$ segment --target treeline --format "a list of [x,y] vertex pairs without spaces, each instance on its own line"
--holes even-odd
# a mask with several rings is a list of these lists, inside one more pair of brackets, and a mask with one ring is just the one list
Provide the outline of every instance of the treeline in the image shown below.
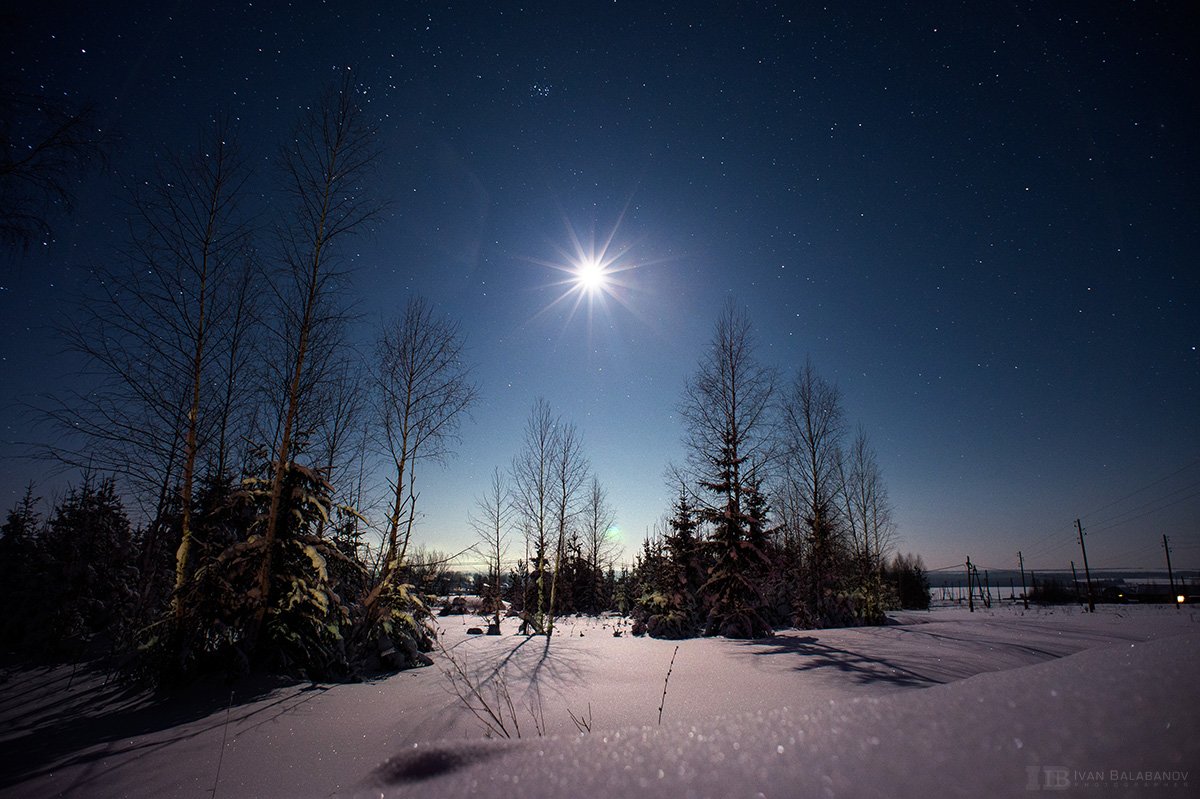
[[[522,631],[552,635],[556,616],[574,612],[597,613],[613,608],[614,559],[619,544],[610,536],[616,517],[604,486],[591,469],[580,433],[574,424],[553,413],[548,403],[540,397],[534,404],[524,427],[522,447],[505,469],[495,467],[485,493],[477,497],[470,521],[480,538],[476,550],[488,566],[481,585],[497,630],[504,601],[514,613],[522,614]],[[514,568],[507,568],[512,532],[520,533],[523,549]]]
[[[129,668],[156,679],[179,679],[201,672],[258,668],[326,677],[421,664],[433,641],[426,607],[411,585],[407,553],[416,519],[421,465],[449,453],[461,419],[476,397],[458,327],[417,296],[375,334],[373,351],[351,343],[346,298],[352,237],[369,229],[381,207],[370,183],[381,158],[380,131],[365,109],[364,94],[346,73],[309,107],[283,142],[271,167],[255,175],[240,155],[230,126],[218,119],[195,148],[160,160],[153,174],[130,190],[130,234],[127,247],[93,269],[95,280],[64,326],[67,339],[84,364],[87,381],[41,410],[58,435],[42,454],[86,475],[42,520],[31,491],[9,515],[4,530],[0,578],[6,602],[4,648],[17,655],[117,655]],[[367,466],[384,461],[385,476]]]
[[651,635],[676,639],[700,634],[747,638],[763,637],[782,626],[810,628],[881,623],[886,609],[904,604],[928,606],[928,588],[919,559],[898,557],[887,563],[897,532],[877,457],[862,428],[850,435],[839,389],[819,375],[810,361],[799,368],[789,385],[782,385],[777,370],[758,360],[749,314],[728,301],[697,369],[685,388],[678,410],[684,422],[688,462],[670,473],[677,498],[659,536],[645,543],[632,571],[638,619]]
[[[633,617],[633,634],[665,638],[693,637],[703,632],[697,623],[682,624],[679,615],[672,615],[672,606],[687,595],[673,584],[678,572],[667,538],[657,534],[645,539],[631,566],[618,568],[611,562],[597,571],[576,547],[571,549],[559,572],[562,588],[554,614],[559,616],[613,613]],[[496,584],[490,574],[470,574],[443,569],[413,576],[423,593],[446,598],[441,615],[477,613],[484,616],[508,616],[529,617],[536,600],[536,577],[525,560],[519,560]],[[930,605],[929,581],[920,556],[897,554],[882,564],[880,574],[883,607],[887,609],[928,609]],[[715,565],[711,548],[697,541],[696,577],[711,573]],[[451,594],[471,591],[484,600],[477,608]],[[876,618],[856,617],[849,624],[880,623],[882,614]],[[785,611],[776,615],[780,628],[794,623]],[[546,630],[531,622],[525,626],[530,633]],[[701,591],[692,594],[698,606],[702,599]],[[704,579],[693,579],[693,586],[703,586]]]
[[[892,553],[896,532],[890,502],[875,452],[861,428],[850,436],[839,391],[806,362],[790,386],[781,387],[777,372],[756,359],[750,318],[730,302],[722,313],[698,369],[686,385],[680,407],[689,459],[686,465],[667,470],[675,500],[659,529],[645,541],[630,570],[613,571],[607,531],[612,519],[602,487],[591,477],[576,428],[553,415],[543,400],[535,404],[525,428],[524,447],[507,470],[495,470],[488,494],[477,499],[476,525],[489,572],[479,579],[498,626],[502,598],[523,616],[525,629],[551,634],[556,614],[610,610],[634,613],[638,630],[669,639],[713,634],[742,638],[766,636],[782,625],[806,628],[880,623],[889,607],[929,607],[928,583],[920,558]],[[510,528],[522,534],[525,554],[509,574],[502,570]]]

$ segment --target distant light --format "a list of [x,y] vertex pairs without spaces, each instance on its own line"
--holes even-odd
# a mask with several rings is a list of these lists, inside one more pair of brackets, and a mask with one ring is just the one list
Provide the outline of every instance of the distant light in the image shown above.
[[1177,603],[1182,604],[1185,602],[1186,598],[1184,595],[1177,595],[1176,599]]

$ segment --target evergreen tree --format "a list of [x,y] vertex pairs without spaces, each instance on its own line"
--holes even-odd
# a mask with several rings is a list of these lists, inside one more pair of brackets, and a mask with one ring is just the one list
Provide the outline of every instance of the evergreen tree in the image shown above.
[[629,613],[633,604],[630,598],[634,594],[631,585],[631,575],[629,569],[623,567],[620,576],[614,580],[613,595],[613,607],[617,612],[623,616]]
[[[721,514],[710,510],[707,515],[713,525],[712,544],[717,558],[702,589],[709,606],[705,634],[739,638],[757,638],[771,635],[771,629],[767,616],[767,608],[759,587],[769,565],[763,548],[761,523],[738,502],[730,500]],[[728,490],[718,483],[702,483],[703,487],[715,492]],[[743,485],[742,500],[758,493]]]
[[920,556],[896,554],[886,575],[894,590],[899,608],[928,610],[930,603],[930,588],[927,574]]
[[[339,269],[343,240],[364,229],[381,207],[365,187],[379,160],[376,125],[367,116],[363,94],[346,69],[339,84],[327,91],[321,103],[308,108],[307,118],[296,129],[281,156],[288,194],[293,202],[292,215],[280,238],[281,275],[273,289],[279,301],[280,357],[268,366],[281,368],[276,376],[287,390],[280,399],[277,434],[274,438],[266,517],[258,533],[266,540],[261,547],[254,596],[260,597],[249,640],[252,648],[268,622],[267,613],[280,603],[272,595],[280,581],[274,560],[277,539],[288,538],[292,486],[287,483],[305,470],[294,461],[312,420],[308,418],[322,373],[330,363],[331,341],[324,339],[338,326],[338,290],[344,275]],[[387,617],[388,609],[375,610],[375,605],[389,601],[381,594],[403,594],[405,587],[397,582],[371,598],[372,621]],[[397,568],[396,552],[389,552],[388,568]]]
[[769,433],[775,374],[755,359],[750,317],[729,301],[719,317],[712,340],[694,377],[688,383],[680,410],[687,426],[686,444],[702,490],[710,497],[700,516],[713,527],[709,542],[714,561],[702,590],[708,610],[705,634],[744,638],[768,636],[767,605],[758,587],[768,565],[759,538],[751,529],[753,518],[745,501],[757,490],[748,483],[750,465],[766,457],[771,443]]
[[79,656],[109,652],[127,629],[137,598],[138,571],[134,559],[134,534],[111,477],[97,483],[87,474],[81,486],[71,489],[54,511],[41,537],[44,559],[38,591],[42,597],[33,612],[40,638],[33,646],[50,654]]
[[667,556],[665,593],[666,597],[666,612],[650,619],[648,625],[650,634],[655,637],[676,639],[694,636],[698,630],[700,617],[700,591],[706,580],[700,554],[699,521],[695,510],[690,503],[686,486],[681,485],[679,495],[668,523],[668,531],[664,542]]
[[[359,601],[365,592],[366,571],[355,550],[353,535],[321,536],[321,530],[347,526],[346,515],[335,517],[331,487],[321,474],[293,463],[286,470],[280,520],[274,538],[262,535],[272,498],[272,468],[266,467],[244,481],[241,488],[227,493],[218,485],[212,489],[211,506],[196,514],[196,537],[206,545],[197,552],[197,569],[176,605],[185,608],[183,614],[168,614],[151,630],[153,637],[144,645],[157,678],[172,680],[212,671],[236,673],[252,668],[317,678],[341,678],[357,668],[400,668],[429,662],[422,652],[432,647],[427,610],[407,585],[399,583],[381,598],[371,619],[364,619]],[[265,547],[272,547],[272,590],[265,595],[257,589]]]
[[41,518],[35,507],[41,498],[33,496],[33,484],[29,484],[21,500],[8,512],[4,525],[0,525],[0,607],[4,608],[4,613],[0,614],[0,635],[6,655],[10,648],[21,647],[31,632],[30,619],[30,604],[37,602],[43,561],[38,539]]
[[604,573],[603,578],[602,587],[598,597],[597,613],[607,611],[620,610],[617,606],[617,594],[618,578],[616,574],[614,566],[610,563]]

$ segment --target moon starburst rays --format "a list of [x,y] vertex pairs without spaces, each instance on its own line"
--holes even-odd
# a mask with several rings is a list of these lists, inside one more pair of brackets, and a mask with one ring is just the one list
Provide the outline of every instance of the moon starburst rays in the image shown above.
[[569,247],[556,247],[559,256],[553,261],[538,261],[542,265],[557,271],[561,276],[550,284],[561,288],[561,292],[535,316],[540,316],[556,308],[569,306],[564,324],[569,324],[581,308],[586,308],[589,330],[594,312],[598,310],[607,314],[609,299],[631,310],[627,295],[632,290],[627,274],[639,266],[628,258],[630,245],[618,245],[614,243],[618,226],[614,227],[602,241],[597,242],[594,238],[586,242],[582,240],[572,226],[568,222]]

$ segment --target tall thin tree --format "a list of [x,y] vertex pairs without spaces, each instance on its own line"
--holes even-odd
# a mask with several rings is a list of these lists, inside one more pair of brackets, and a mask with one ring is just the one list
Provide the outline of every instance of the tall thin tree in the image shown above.
[[513,459],[511,471],[513,484],[512,498],[515,516],[524,536],[526,545],[526,561],[534,570],[534,589],[536,593],[536,612],[526,617],[538,631],[542,631],[546,609],[546,593],[547,559],[553,531],[553,500],[554,478],[553,463],[557,421],[545,399],[537,398],[525,425],[523,449]]
[[480,538],[475,550],[484,558],[487,569],[487,594],[494,617],[495,629],[498,633],[501,617],[503,590],[503,563],[507,551],[508,535],[513,511],[508,483],[503,472],[497,467],[493,471],[484,493],[476,498],[474,511],[470,517],[470,523]]
[[381,208],[364,187],[379,156],[375,126],[367,120],[361,101],[362,94],[347,69],[340,80],[305,117],[281,155],[287,194],[294,206],[280,236],[283,285],[278,289],[287,341],[286,388],[271,469],[270,501],[264,529],[264,554],[258,577],[259,605],[251,638],[256,638],[269,608],[274,543],[279,534],[285,480],[293,454],[293,438],[304,396],[302,390],[312,358],[309,349],[325,305],[334,299],[344,274],[339,268],[337,243],[364,228]]
[[189,577],[192,540],[192,511],[203,395],[210,358],[210,328],[215,295],[222,281],[231,285],[237,273],[236,256],[246,257],[246,228],[236,220],[237,204],[247,174],[234,156],[225,131],[219,126],[209,147],[194,155],[188,165],[180,165],[178,183],[160,182],[154,197],[141,204],[149,235],[142,247],[152,261],[158,253],[175,262],[191,292],[181,293],[182,298],[179,309],[188,338],[190,360],[188,376],[189,400],[186,417],[180,498],[181,514],[180,542],[176,554],[175,603],[178,614],[178,595]]
[[877,456],[861,426],[838,462],[838,475],[843,515],[860,587],[880,612],[881,573],[895,538],[895,527],[890,503]]
[[[384,569],[380,581],[381,586],[394,579],[402,566],[417,514],[416,468],[426,460],[443,458],[457,439],[458,426],[479,394],[464,355],[464,340],[456,323],[436,313],[432,305],[419,296],[411,297],[402,315],[384,328],[378,342],[374,367],[378,437],[381,448],[391,463],[389,507],[386,523]],[[365,603],[371,609],[385,588],[376,588]]]
[[552,446],[551,468],[552,472],[553,510],[555,529],[555,552],[549,604],[550,615],[547,627],[548,634],[552,634],[557,606],[560,579],[567,561],[567,545],[577,516],[581,510],[580,501],[583,488],[588,475],[589,465],[583,454],[582,439],[575,425],[560,420],[555,428]]
[[793,380],[790,392],[783,402],[782,418],[785,453],[783,460],[785,479],[791,481],[799,498],[807,553],[808,595],[809,609],[821,616],[825,593],[834,589],[841,536],[839,462],[845,428],[844,415],[840,391],[818,374],[810,359]]
[[611,534],[617,518],[608,498],[608,492],[597,476],[593,475],[585,490],[584,505],[581,513],[582,539],[587,566],[591,576],[590,596],[585,599],[589,611],[596,613],[602,610],[600,600],[603,589],[604,572],[612,563],[618,544]]

